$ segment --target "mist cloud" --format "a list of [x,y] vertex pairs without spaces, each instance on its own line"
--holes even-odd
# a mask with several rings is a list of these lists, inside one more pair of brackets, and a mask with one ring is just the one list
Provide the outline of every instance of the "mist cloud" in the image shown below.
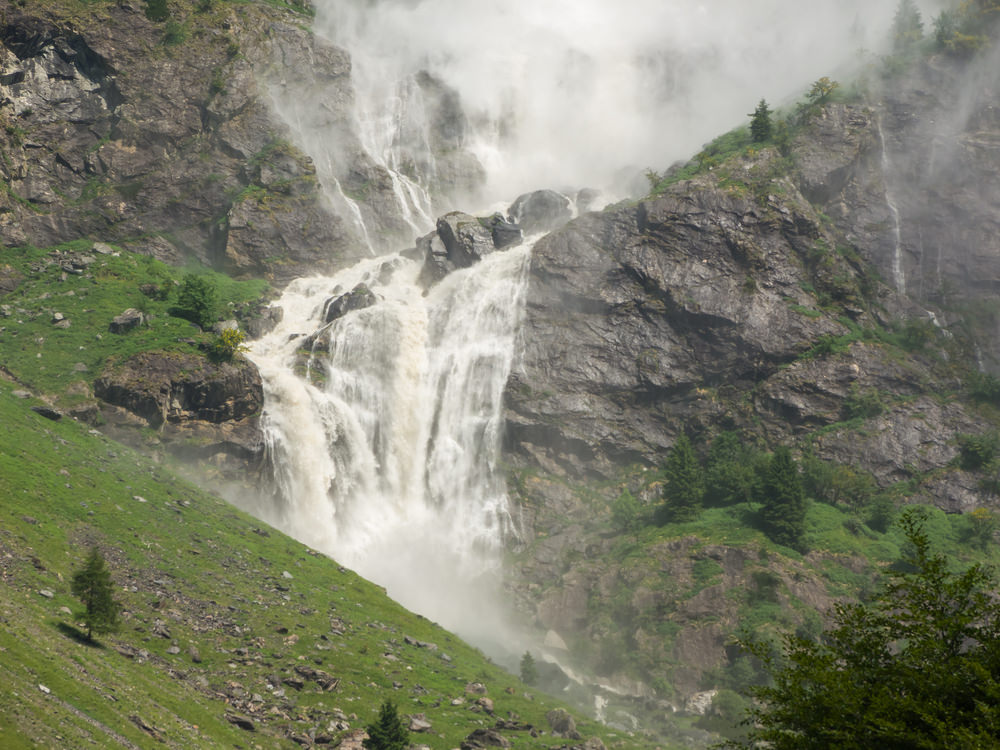
[[[838,74],[864,50],[878,52],[884,48],[896,1],[844,0],[627,0],[615,3],[604,0],[486,0],[478,3],[465,0],[317,0],[317,31],[351,51],[360,103],[369,109],[368,120],[392,95],[395,80],[424,68],[457,90],[474,126],[469,144],[489,171],[491,196],[508,199],[522,191],[550,185],[609,186],[625,166],[662,168],[693,153],[712,136],[742,123],[760,97],[779,104],[799,95],[816,77]],[[927,28],[935,5],[924,7]]]

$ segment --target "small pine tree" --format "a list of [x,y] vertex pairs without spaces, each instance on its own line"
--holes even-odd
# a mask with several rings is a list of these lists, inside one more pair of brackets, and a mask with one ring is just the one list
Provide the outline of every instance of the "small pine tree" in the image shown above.
[[377,720],[366,727],[367,737],[362,743],[365,750],[406,750],[409,743],[409,732],[397,712],[396,706],[390,701],[385,701],[381,706]]
[[913,0],[900,0],[895,13],[892,31],[894,49],[899,52],[907,49],[923,39],[923,23],[920,11]]
[[665,469],[665,482],[663,491],[664,503],[660,512],[662,522],[681,522],[693,520],[701,510],[704,491],[701,468],[688,437],[682,433],[677,439],[667,458]]
[[765,99],[762,98],[758,104],[754,112],[750,115],[751,119],[750,128],[751,140],[756,143],[765,143],[771,139],[773,132],[773,124],[771,118],[771,111]]
[[802,548],[805,532],[805,496],[797,465],[787,447],[779,446],[774,452],[764,474],[760,488],[762,505],[761,516],[765,533],[778,544],[798,549]]
[[93,634],[113,632],[117,629],[117,619],[120,605],[113,597],[113,586],[110,573],[97,546],[92,548],[84,567],[74,574],[71,586],[72,593],[80,599],[86,608],[83,617],[87,627],[87,638],[92,640]]
[[538,675],[536,663],[534,658],[530,651],[526,651],[522,657],[520,663],[520,677],[523,683],[527,685],[535,685],[538,679]]

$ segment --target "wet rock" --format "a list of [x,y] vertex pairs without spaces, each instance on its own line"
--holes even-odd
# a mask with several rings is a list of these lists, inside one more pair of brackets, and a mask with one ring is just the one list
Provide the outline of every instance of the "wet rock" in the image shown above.
[[460,212],[452,212],[438,219],[437,224],[437,234],[444,246],[448,260],[458,268],[469,267],[496,250],[491,229],[474,216]]
[[571,202],[566,196],[551,190],[540,190],[519,196],[510,207],[509,214],[512,222],[518,224],[524,233],[531,234],[551,231],[567,223],[573,217]]
[[520,226],[503,218],[502,214],[495,214],[485,221],[485,225],[490,229],[492,241],[497,250],[501,250],[519,244],[523,238],[523,234]]
[[377,298],[367,285],[362,283],[357,285],[349,292],[338,297],[331,298],[324,303],[324,319],[328,324],[341,317],[349,312],[366,308],[376,304]]

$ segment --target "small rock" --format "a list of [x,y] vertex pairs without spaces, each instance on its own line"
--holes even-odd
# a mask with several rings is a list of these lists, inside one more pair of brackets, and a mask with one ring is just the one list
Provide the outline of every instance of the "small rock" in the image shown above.
[[51,600],[54,596],[54,592],[50,590],[46,589],[41,589],[38,593],[42,596]]
[[197,664],[202,662],[202,658],[198,649],[196,646],[193,645],[188,648],[188,655],[193,663]]
[[145,503],[148,501],[143,497],[138,495],[134,495],[132,500],[134,500],[141,503]]
[[465,691],[471,694],[484,695],[487,693],[487,689],[485,685],[481,683],[477,682],[469,683],[465,686]]
[[232,724],[246,731],[255,731],[255,725],[251,719],[243,715],[232,713],[227,713],[225,716],[226,720]]
[[60,312],[54,312],[52,318],[52,322],[56,323],[65,320],[65,316]]
[[69,607],[63,606],[59,609],[59,613],[67,615],[72,616],[72,612]]
[[45,694],[49,694],[52,692],[51,691],[48,687],[43,684],[38,684],[38,686],[39,690]]
[[92,248],[93,251],[99,254],[106,255],[111,255],[115,252],[112,247],[102,242],[95,242]]
[[289,572],[287,571],[283,571],[282,573],[282,577],[286,579],[292,579],[293,575]]
[[409,731],[414,732],[427,732],[431,730],[432,726],[423,713],[419,713],[410,716]]
[[141,312],[134,308],[129,308],[114,318],[109,325],[109,331],[112,333],[121,334],[138,327],[146,321],[146,316]]
[[59,421],[63,415],[58,411],[46,406],[32,406],[31,410],[43,417],[52,421]]
[[31,398],[31,393],[28,391],[20,389],[11,391],[11,395],[20,399],[26,399]]
[[575,719],[564,709],[553,709],[546,714],[546,718],[553,732],[560,735],[569,737],[573,735],[576,731]]
[[166,653],[171,655],[175,655],[179,654],[181,649],[177,646],[171,646],[166,649]]

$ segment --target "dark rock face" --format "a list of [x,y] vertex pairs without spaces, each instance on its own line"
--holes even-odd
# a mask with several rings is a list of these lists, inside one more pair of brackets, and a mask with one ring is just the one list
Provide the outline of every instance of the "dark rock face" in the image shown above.
[[257,457],[261,446],[257,418],[263,405],[263,390],[259,374],[253,364],[245,360],[215,364],[198,355],[167,352],[145,352],[132,357],[119,366],[111,365],[94,384],[95,395],[106,403],[105,414],[113,424],[129,425],[128,414],[145,424],[162,430],[164,439],[177,442],[179,453],[186,449],[182,439],[189,438],[197,444],[189,447],[202,459],[214,453],[223,452],[245,460]]
[[428,287],[454,270],[470,267],[487,255],[519,244],[522,239],[522,234],[519,226],[507,221],[497,214],[486,218],[479,218],[457,211],[438,218],[436,231],[418,239],[414,257],[423,257],[425,265],[421,273],[421,283]]
[[551,231],[567,223],[572,217],[571,203],[568,198],[557,192],[550,190],[541,190],[519,196],[510,207],[509,212],[512,221],[520,226],[526,234],[532,234]]
[[437,224],[437,234],[444,245],[448,260],[458,268],[469,267],[495,250],[491,230],[475,217],[461,212],[452,212],[438,219]]
[[312,45],[307,34],[267,11],[232,16],[227,31],[210,29],[211,42],[177,54],[161,43],[162,27],[131,6],[112,6],[71,26],[11,4],[0,37],[0,73],[7,84],[0,114],[7,126],[0,137],[8,158],[0,169],[12,192],[0,197],[0,220],[7,245],[30,243],[43,246],[84,236],[97,236],[174,263],[193,257],[209,265],[285,281],[307,267],[324,266],[349,254],[353,239],[321,199],[312,164],[292,148],[276,148],[282,133],[258,87],[255,65],[263,67],[285,47]]
[[763,207],[745,198],[714,190],[692,191],[669,195],[612,213],[587,215],[540,241],[534,250],[528,296],[524,360],[509,389],[508,431],[512,448],[549,468],[560,467],[582,475],[611,471],[615,465],[640,460],[655,462],[672,441],[678,423],[703,410],[696,393],[716,388],[747,388],[805,351],[814,337],[844,332],[842,324],[824,317],[807,317],[792,306],[813,306],[808,275],[799,259],[821,235],[803,199],[788,205]]

